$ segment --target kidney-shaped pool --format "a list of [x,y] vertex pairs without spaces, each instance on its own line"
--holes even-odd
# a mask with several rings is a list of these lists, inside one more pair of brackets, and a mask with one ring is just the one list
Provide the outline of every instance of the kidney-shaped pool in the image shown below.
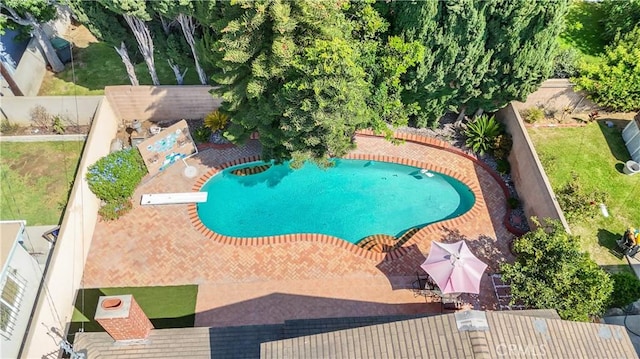
[[457,217],[468,211],[475,202],[474,194],[466,185],[456,179],[439,173],[401,164],[374,161],[338,159],[333,167],[322,169],[311,163],[307,163],[300,169],[292,170],[287,163],[270,166],[262,162],[255,162],[227,168],[211,178],[200,189],[208,193],[208,201],[197,206],[199,216],[203,224],[213,231],[227,236],[238,237],[259,237],[300,233],[319,233],[333,236],[355,243],[370,235],[383,234],[398,236],[410,229]]

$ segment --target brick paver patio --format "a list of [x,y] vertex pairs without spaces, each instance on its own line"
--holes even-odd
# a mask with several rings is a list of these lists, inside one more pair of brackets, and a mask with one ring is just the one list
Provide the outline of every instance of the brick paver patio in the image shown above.
[[[134,209],[128,214],[115,222],[98,222],[84,273],[83,284],[85,288],[199,284],[196,320],[196,326],[220,326],[282,323],[286,319],[408,314],[440,311],[440,304],[427,304],[424,297],[415,297],[409,289],[419,267],[428,254],[431,240],[467,239],[473,252],[490,265],[487,273],[495,272],[499,261],[512,259],[507,246],[512,237],[502,223],[506,212],[506,201],[501,187],[485,169],[472,160],[448,151],[411,142],[396,146],[376,137],[357,136],[358,147],[351,155],[383,155],[420,161],[461,174],[479,187],[485,203],[472,218],[458,225],[434,225],[424,237],[409,244],[405,253],[397,258],[379,259],[356,255],[350,247],[309,240],[259,245],[231,245],[208,239],[191,224],[187,205],[139,206],[139,200],[142,193],[189,192],[198,179],[189,179],[182,175],[183,165],[178,163],[140,185],[134,196]],[[261,149],[255,140],[241,148],[213,149],[204,151],[186,161],[202,174],[212,168],[237,159],[258,155]],[[479,308],[492,309],[496,305],[490,278],[486,275],[481,282],[481,293],[474,304]]]

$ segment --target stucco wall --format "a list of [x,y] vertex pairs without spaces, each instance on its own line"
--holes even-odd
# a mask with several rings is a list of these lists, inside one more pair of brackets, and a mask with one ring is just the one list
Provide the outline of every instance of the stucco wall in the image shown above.
[[185,119],[197,119],[202,118],[208,113],[219,107],[221,100],[213,98],[209,91],[212,87],[206,86],[134,86],[124,85],[122,86],[109,86],[105,88],[105,95],[116,111],[119,118],[127,122],[137,119],[141,120],[166,121]]
[[53,352],[57,354],[59,339],[48,335],[48,328],[55,327],[61,334],[66,332],[65,326],[71,319],[76,291],[80,288],[82,275],[87,255],[89,251],[98,214],[97,214],[100,202],[90,190],[84,178],[87,172],[87,167],[109,153],[111,140],[116,136],[119,121],[108,101],[102,101],[97,111],[81,160],[79,168],[61,225],[60,233],[53,252],[48,272],[44,281],[47,293],[39,298],[32,322],[32,326],[25,343],[25,347],[21,358],[43,358]]
[[[13,76],[14,80],[23,93],[24,96],[36,96],[39,90],[46,71],[46,61],[43,56],[37,45],[37,40],[32,38],[27,47],[19,63]],[[11,92],[7,90],[7,95],[11,95]]]
[[571,231],[560,208],[547,176],[540,162],[532,142],[529,137],[519,114],[511,103],[496,113],[497,119],[504,123],[513,140],[513,146],[508,159],[511,165],[511,175],[519,196],[523,204],[525,214],[531,227],[536,228],[531,219],[532,215],[541,219],[547,218],[560,220],[567,231]]
[[27,126],[31,125],[31,111],[38,105],[44,107],[51,116],[61,115],[63,119],[70,121],[67,124],[89,125],[93,119],[100,102],[105,96],[45,96],[34,97],[30,96],[17,96],[4,98],[0,102],[0,119],[7,119],[12,123]]
[[574,85],[567,79],[549,79],[542,83],[538,90],[530,94],[524,102],[520,102],[514,101],[513,104],[517,110],[521,110],[533,107],[542,107],[548,110],[554,110],[560,113],[566,108],[574,111],[584,111],[598,107],[587,98],[585,93],[574,91]]

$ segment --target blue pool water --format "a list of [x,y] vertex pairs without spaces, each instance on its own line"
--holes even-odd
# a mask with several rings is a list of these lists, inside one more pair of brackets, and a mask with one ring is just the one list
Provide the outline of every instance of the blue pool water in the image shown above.
[[475,202],[475,197],[468,187],[454,178],[434,172],[432,177],[423,174],[419,168],[399,164],[373,161],[338,159],[333,167],[322,169],[311,163],[306,163],[301,169],[291,170],[287,164],[275,165],[262,173],[246,176],[238,176],[231,173],[234,169],[262,164],[257,162],[228,168],[211,178],[200,190],[208,192],[208,202],[198,204],[198,213],[202,222],[214,232],[233,237],[256,237],[300,233],[320,233],[335,236],[353,243],[374,234],[400,235],[409,229],[460,216],[469,210]]

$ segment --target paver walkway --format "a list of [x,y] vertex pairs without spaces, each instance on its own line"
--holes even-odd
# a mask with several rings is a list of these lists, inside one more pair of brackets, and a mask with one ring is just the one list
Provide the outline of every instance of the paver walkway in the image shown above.
[[[85,268],[83,282],[84,288],[199,284],[196,326],[211,326],[270,324],[282,323],[286,319],[410,314],[440,311],[440,305],[426,304],[424,297],[415,297],[409,288],[417,270],[428,254],[431,240],[466,238],[475,254],[490,265],[488,272],[496,271],[498,262],[510,258],[508,243],[512,236],[502,224],[506,209],[506,202],[501,187],[482,167],[470,160],[452,153],[415,143],[393,145],[379,138],[357,136],[358,147],[354,153],[387,155],[414,159],[454,170],[479,184],[487,206],[474,218],[455,229],[439,227],[431,237],[412,244],[407,254],[397,259],[382,261],[363,258],[346,249],[327,243],[305,241],[255,246],[227,245],[209,240],[190,224],[187,205],[139,206],[139,198],[144,193],[189,192],[196,181],[182,176],[184,166],[178,163],[139,186],[134,196],[134,209],[128,214],[115,222],[99,222],[96,226],[94,237]],[[259,143],[252,141],[242,148],[204,151],[187,161],[203,174],[211,167],[260,153]],[[495,300],[490,279],[487,275],[482,281],[478,308],[494,308]]]

